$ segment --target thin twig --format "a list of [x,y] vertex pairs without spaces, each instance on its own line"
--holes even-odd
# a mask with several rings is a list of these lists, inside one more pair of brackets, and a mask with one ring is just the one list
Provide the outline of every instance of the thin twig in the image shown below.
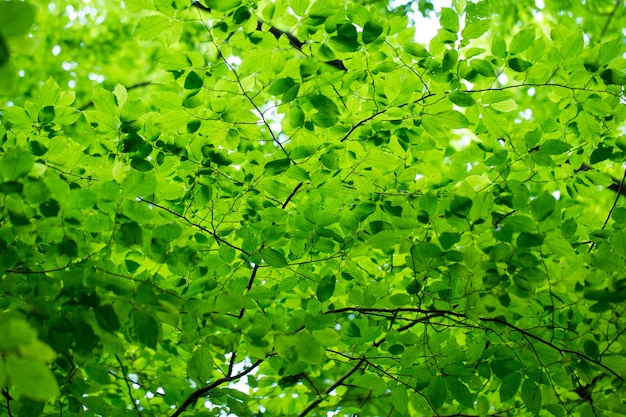
[[69,267],[71,264],[71,262],[64,266],[52,269],[46,270],[42,270],[20,269],[15,269],[9,268],[4,271],[10,273],[25,274],[43,274],[55,272],[62,271]]
[[119,365],[120,365],[121,371],[124,377],[124,380],[127,386],[129,396],[132,403],[139,417],[142,415],[137,403],[133,395],[132,390],[131,380],[128,379],[124,366],[120,358],[116,353],[115,357]]
[[611,22],[615,15],[619,7],[622,2],[622,0],[616,0],[613,10],[610,12],[598,37],[595,41],[600,42],[607,32]]
[[141,197],[137,197],[138,201],[150,204],[156,207],[166,211],[174,216],[183,220],[189,224],[197,228],[210,235],[217,240],[219,244],[224,244],[250,257],[250,253],[246,251],[242,248],[236,246],[225,240],[221,238],[214,232],[204,227],[199,224],[193,222],[186,217],[177,213],[170,209],[166,207],[152,201],[145,199]]

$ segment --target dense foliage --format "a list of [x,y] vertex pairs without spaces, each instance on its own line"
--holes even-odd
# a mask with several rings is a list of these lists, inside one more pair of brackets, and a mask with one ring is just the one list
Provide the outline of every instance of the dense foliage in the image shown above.
[[382,0],[228,0],[28,1],[0,1],[0,362],[1,414],[11,416],[349,416],[626,416],[626,211],[623,182],[625,157],[626,9],[621,1],[589,0],[535,1],[456,1],[436,14],[441,28],[428,45],[417,44],[409,12],[434,14],[428,0],[390,7]]

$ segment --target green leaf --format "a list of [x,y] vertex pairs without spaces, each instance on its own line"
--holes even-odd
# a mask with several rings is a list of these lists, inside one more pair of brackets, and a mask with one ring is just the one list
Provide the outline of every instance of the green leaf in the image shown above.
[[338,28],[336,36],[331,36],[329,42],[330,46],[336,50],[343,53],[352,52],[358,50],[360,46],[358,40],[358,36],[356,28],[352,23],[346,23]]
[[491,25],[489,20],[476,20],[466,24],[461,33],[463,39],[468,40],[480,38],[483,35],[488,31]]
[[277,160],[268,161],[264,166],[264,171],[267,176],[273,176],[278,175],[286,171],[290,168],[291,164],[291,160],[288,158],[275,159]]
[[54,106],[57,102],[59,97],[60,89],[57,83],[53,78],[49,78],[41,87],[39,94],[42,106]]
[[591,97],[583,102],[583,108],[588,112],[593,115],[601,117],[605,117],[609,116],[613,113],[613,109],[606,101],[601,99],[597,97]]
[[539,222],[545,220],[549,215],[553,213],[556,207],[556,200],[553,195],[546,192],[543,192],[536,198],[530,203],[530,208],[534,218]]
[[440,23],[443,28],[453,33],[457,33],[459,30],[459,20],[458,16],[454,10],[450,8],[444,7],[441,11]]
[[194,71],[190,71],[186,78],[185,77],[184,87],[185,89],[192,90],[200,89],[203,85],[203,81],[201,76],[200,76]]
[[394,408],[398,410],[401,413],[406,413],[408,409],[409,397],[408,399],[407,388],[403,385],[398,384],[392,389],[391,396]]
[[17,1],[2,1],[0,4],[0,34],[3,37],[13,36],[26,34],[30,29],[34,22],[35,14],[35,10],[31,4],[27,2]]
[[541,390],[535,383],[528,379],[526,379],[522,385],[521,396],[522,400],[528,411],[534,415],[538,415],[542,407],[542,395]]
[[268,90],[268,93],[275,95],[282,94],[287,91],[291,88],[296,84],[294,80],[290,77],[286,77],[284,78],[278,79],[274,81]]
[[160,36],[168,27],[170,23],[170,18],[162,15],[152,15],[143,17],[138,23],[134,32],[134,37],[139,40],[153,40]]
[[449,94],[448,98],[455,104],[461,107],[469,107],[475,104],[475,102],[470,93],[466,93],[461,91],[456,91]]
[[222,12],[226,12],[233,9],[237,8],[241,4],[241,0],[205,0],[208,7],[215,10]]
[[295,348],[300,359],[310,364],[320,366],[324,363],[325,353],[323,348],[314,336],[307,332],[300,332],[296,337]]
[[534,27],[530,27],[522,30],[515,34],[509,45],[509,52],[511,55],[515,55],[524,51],[530,47],[534,43],[535,35],[536,31]]
[[187,363],[187,375],[199,386],[204,386],[211,378],[213,367],[213,356],[210,350],[204,346],[200,346],[194,350]]
[[591,340],[586,340],[583,345],[583,349],[586,355],[587,355],[593,359],[598,359],[600,352],[599,354],[599,349],[598,344]]
[[4,177],[5,180],[12,181],[24,176],[30,172],[34,165],[34,161],[31,155],[24,151],[17,149],[13,149],[4,155],[0,161],[0,172]]
[[503,403],[512,399],[513,399],[519,388],[521,383],[521,376],[518,372],[514,372],[507,375],[503,378],[500,387],[499,391],[500,395],[500,399]]
[[538,234],[531,233],[525,232],[521,232],[517,240],[517,245],[521,247],[530,247],[541,246],[544,240],[542,236]]
[[527,61],[517,57],[512,57],[508,62],[509,67],[513,70],[517,72],[524,72],[528,70],[532,65],[531,63]]
[[492,40],[491,49],[492,54],[497,57],[500,58],[505,58],[507,55],[506,44],[504,40],[500,37],[498,36],[494,36]]
[[121,325],[118,317],[116,312],[111,304],[104,304],[95,309],[95,314],[98,325],[104,330],[108,332],[114,332],[119,329]]
[[453,399],[457,401],[463,406],[470,408],[474,407],[475,396],[471,394],[469,390],[465,384],[460,381],[457,377],[449,376],[446,380],[447,387]]
[[414,257],[421,260],[431,258],[435,258],[440,256],[442,252],[440,248],[436,245],[431,243],[424,243],[416,245],[412,248],[411,252]]
[[599,141],[601,130],[600,124],[594,116],[585,111],[581,111],[576,118],[576,122],[580,133],[581,139],[595,143]]
[[181,235],[182,231],[181,227],[175,223],[165,224],[154,229],[152,233],[153,238],[163,239],[167,241],[173,241]]
[[363,42],[367,44],[374,42],[381,35],[383,31],[383,27],[379,22],[373,21],[369,21],[364,24],[363,30]]
[[450,249],[453,245],[460,241],[461,237],[461,233],[449,232],[443,232],[439,237],[439,241],[443,249],[446,250]]
[[133,315],[133,323],[135,334],[139,342],[152,349],[156,349],[160,334],[160,324],[153,315],[145,311],[140,310],[136,310]]
[[339,115],[339,110],[337,106],[333,100],[323,95],[317,94],[312,96],[309,100],[316,110],[318,110],[321,114],[334,115]]
[[37,333],[26,320],[15,318],[9,318],[5,317],[0,317],[0,332],[3,336],[0,340],[0,351],[8,351],[16,349],[23,345],[27,345],[35,341],[37,337]]
[[280,268],[288,266],[287,260],[285,258],[283,254],[274,249],[270,248],[262,248],[260,253],[265,263],[266,263],[270,266],[277,268]]
[[549,155],[558,155],[563,154],[567,152],[571,149],[571,145],[565,142],[558,140],[553,139],[549,139],[543,143],[540,147],[540,152]]
[[450,204],[450,212],[455,215],[464,218],[468,216],[472,207],[473,203],[472,199],[462,196],[455,195],[452,200]]
[[468,127],[470,123],[466,116],[459,112],[454,110],[449,110],[434,114],[425,114],[422,118],[422,122],[426,130],[430,133],[436,134],[440,132],[445,132],[454,129],[458,129]]
[[328,275],[321,280],[317,285],[316,294],[317,298],[322,302],[329,300],[332,296],[335,290],[336,278],[334,275]]
[[50,400],[60,395],[60,390],[57,381],[49,367],[42,363],[27,359],[9,355],[5,360],[5,369],[10,385],[15,387],[19,391],[22,396],[38,401],[45,401]]
[[428,387],[427,395],[430,402],[435,410],[436,410],[442,407],[446,400],[447,396],[446,380],[442,377],[438,376],[433,376],[430,380]]
[[482,395],[478,397],[476,407],[479,417],[486,417],[489,410],[489,402],[485,396]]

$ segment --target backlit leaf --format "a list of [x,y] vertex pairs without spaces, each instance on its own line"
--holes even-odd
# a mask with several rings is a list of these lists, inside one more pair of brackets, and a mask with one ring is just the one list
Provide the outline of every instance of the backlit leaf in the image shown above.
[[19,390],[20,394],[25,397],[38,401],[45,401],[53,399],[61,393],[56,379],[50,368],[43,363],[9,355],[5,361],[5,371],[10,384]]
[[535,30],[534,26],[529,28],[523,29],[515,34],[509,45],[509,52],[512,56],[521,52],[522,52],[528,48],[533,44],[535,37]]
[[264,260],[268,265],[273,267],[280,268],[287,266],[288,264],[283,254],[276,250],[271,248],[263,248],[260,253]]
[[200,346],[194,350],[187,364],[187,375],[200,386],[204,386],[211,377],[213,366],[213,357],[210,350],[204,346]]

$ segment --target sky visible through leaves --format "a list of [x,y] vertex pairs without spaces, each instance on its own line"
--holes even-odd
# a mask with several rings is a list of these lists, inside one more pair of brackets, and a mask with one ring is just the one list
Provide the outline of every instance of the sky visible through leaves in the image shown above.
[[121,5],[102,0],[0,0],[0,336],[0,416],[21,417],[339,416],[512,417],[617,417],[626,415],[626,130],[626,7],[621,0],[497,0],[432,2],[419,0],[127,0]]

